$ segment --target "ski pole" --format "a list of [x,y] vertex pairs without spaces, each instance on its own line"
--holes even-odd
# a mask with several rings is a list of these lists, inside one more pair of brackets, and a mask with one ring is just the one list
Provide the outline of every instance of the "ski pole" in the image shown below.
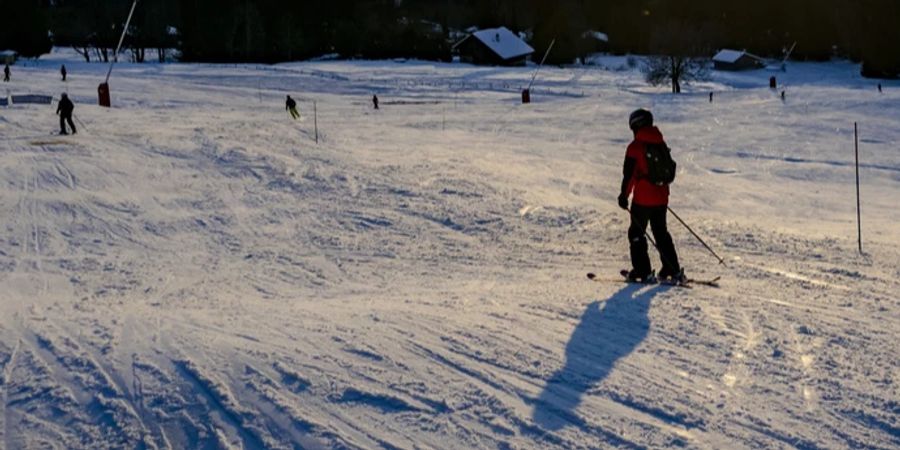
[[[646,229],[644,229],[644,234],[645,236],[652,245],[658,250],[659,250],[659,248]],[[627,210],[632,217],[634,215],[633,214],[630,208]]]
[[77,121],[84,131],[87,131],[87,128],[81,120],[73,113],[73,118]]
[[695,237],[710,253],[716,257],[723,266],[728,267],[724,260],[710,248],[710,246],[705,243],[702,238],[689,227],[671,208],[667,206],[668,211],[671,212],[674,217]]
[[[659,254],[661,259],[662,259],[663,263],[670,267],[674,267],[671,262],[665,256],[656,243],[652,238],[646,228],[643,231],[644,235],[648,241],[652,244]],[[632,218],[633,214],[629,207],[627,210]]]
[[[72,115],[75,121],[77,121],[84,131],[87,131],[87,127],[84,124],[73,112]],[[57,102],[59,101],[54,98],[51,100],[57,101]],[[51,101],[51,105],[52,107],[52,103]]]

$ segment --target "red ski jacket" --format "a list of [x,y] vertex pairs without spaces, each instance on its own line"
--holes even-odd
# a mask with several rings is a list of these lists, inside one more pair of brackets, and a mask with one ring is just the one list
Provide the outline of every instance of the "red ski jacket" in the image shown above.
[[648,169],[644,145],[648,143],[664,143],[663,136],[657,127],[651,126],[639,129],[635,134],[635,138],[627,148],[623,173],[622,193],[627,196],[633,192],[632,203],[643,206],[664,206],[668,205],[669,185],[660,186],[652,183],[646,179],[648,173]]

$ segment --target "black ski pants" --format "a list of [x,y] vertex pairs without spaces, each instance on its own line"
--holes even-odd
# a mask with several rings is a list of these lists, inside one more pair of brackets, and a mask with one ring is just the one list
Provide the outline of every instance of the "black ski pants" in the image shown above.
[[652,269],[648,251],[648,245],[645,233],[649,222],[655,242],[659,251],[662,264],[662,269],[660,273],[672,275],[680,270],[678,259],[671,236],[667,229],[666,222],[667,206],[656,206],[650,207],[633,204],[631,208],[631,224],[628,231],[628,236],[633,270],[638,274],[642,275],[649,274]]
[[60,129],[62,134],[66,134],[66,129],[65,124],[67,122],[72,131],[73,135],[77,132],[74,124],[71,115],[61,114],[60,117]]

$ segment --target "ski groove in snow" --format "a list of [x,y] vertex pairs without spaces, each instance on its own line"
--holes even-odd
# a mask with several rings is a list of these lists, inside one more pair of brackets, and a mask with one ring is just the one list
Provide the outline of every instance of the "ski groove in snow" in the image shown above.
[[[95,78],[106,73],[102,66],[65,60],[76,76],[67,86],[89,131],[73,136],[46,136],[54,117],[45,109],[19,105],[0,111],[0,276],[0,358],[4,358],[2,445],[7,448],[626,448],[890,448],[898,446],[896,376],[900,252],[897,233],[896,93],[891,86],[877,97],[851,63],[795,64],[782,77],[799,101],[782,103],[767,90],[765,73],[718,74],[678,98],[647,87],[622,58],[609,58],[602,68],[544,68],[531,105],[520,105],[517,91],[531,79],[530,68],[487,68],[419,62],[348,61],[262,65],[126,64],[117,74],[113,109],[95,107]],[[619,286],[583,282],[585,270],[615,275],[627,262],[627,216],[615,204],[623,151],[631,139],[623,118],[636,106],[651,106],[680,163],[671,204],[730,264],[726,271],[676,222],[669,226],[690,276],[724,278],[720,290],[665,290],[626,299]],[[863,219],[867,257],[856,256],[848,107],[863,125]],[[20,68],[25,76],[12,90],[58,90],[57,59],[40,59]],[[287,121],[282,107],[285,92],[295,93],[306,121]],[[313,142],[311,100],[317,100],[320,143]],[[373,89],[384,100],[382,110],[369,109]],[[713,105],[703,98],[711,89],[718,93]]]
[[224,388],[221,383],[207,378],[191,360],[176,360],[172,362],[178,370],[181,376],[191,384],[193,388],[207,404],[211,412],[211,417],[217,418],[235,430],[241,441],[243,448],[254,449],[264,449],[268,446],[259,436],[257,430],[245,424],[245,416],[236,400]]
[[4,363],[0,378],[2,382],[2,398],[1,398],[3,409],[3,416],[2,414],[3,423],[0,429],[3,433],[1,441],[4,443],[4,449],[10,449],[14,448],[11,437],[13,432],[11,416],[9,394],[12,378],[12,374],[21,345],[21,341],[17,339],[16,343],[6,359]]

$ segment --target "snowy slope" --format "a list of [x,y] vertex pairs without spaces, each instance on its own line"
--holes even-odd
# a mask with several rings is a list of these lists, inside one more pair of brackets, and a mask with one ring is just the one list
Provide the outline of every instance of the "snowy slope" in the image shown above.
[[[604,61],[608,69],[544,69],[529,105],[518,105],[518,90],[530,80],[530,70],[407,62],[326,62],[271,65],[119,65],[112,74],[113,109],[93,106],[106,66],[80,63],[64,52],[13,68],[12,94],[69,92],[83,125],[76,136],[56,137],[55,106],[20,105],[0,110],[0,397],[0,448],[697,448],[895,448],[900,446],[900,280],[900,153],[900,85],[887,83],[883,95],[849,63],[793,64],[779,77],[787,102],[767,88],[770,71],[722,74],[678,97],[647,86],[619,59]],[[729,262],[720,267],[678,223],[670,224],[685,267],[695,277],[723,276],[722,287],[686,289],[589,282],[586,271],[612,275],[627,264],[626,216],[615,204],[624,149],[630,138],[624,118],[634,107],[651,107],[680,164],[671,206]],[[856,254],[853,121],[860,122],[865,258]],[[282,106],[286,92],[298,99],[303,121],[292,122]],[[70,82],[58,81],[59,61],[66,61]],[[320,143],[314,143],[313,100],[316,104]],[[371,110],[371,93],[379,94],[383,109]]]

